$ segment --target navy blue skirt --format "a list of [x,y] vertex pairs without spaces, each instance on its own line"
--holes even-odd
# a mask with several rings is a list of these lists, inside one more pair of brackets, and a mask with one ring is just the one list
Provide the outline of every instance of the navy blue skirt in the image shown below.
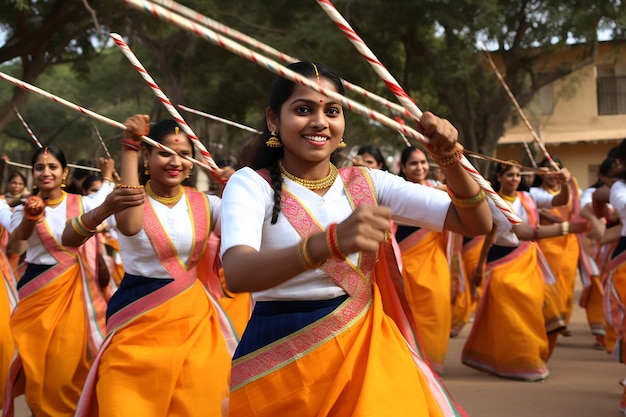
[[333,299],[323,300],[281,301],[265,301],[256,303],[250,319],[240,341],[233,357],[235,359],[250,353],[299,330],[331,313],[350,296],[344,295]]

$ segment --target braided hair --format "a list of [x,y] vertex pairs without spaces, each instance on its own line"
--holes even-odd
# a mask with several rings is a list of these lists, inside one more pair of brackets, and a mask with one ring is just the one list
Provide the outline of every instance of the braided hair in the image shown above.
[[[267,120],[263,122],[263,133],[256,137],[246,151],[251,157],[248,164],[252,169],[259,170],[264,168],[269,170],[272,185],[274,193],[273,199],[274,203],[272,214],[271,224],[276,224],[281,208],[281,194],[283,183],[283,179],[277,162],[283,158],[284,152],[282,147],[274,148],[266,146],[265,143],[271,136],[268,125]],[[335,86],[339,94],[345,95],[345,90],[342,81],[334,71],[322,64],[310,62],[298,62],[290,64],[287,68],[307,78],[316,79],[316,68],[319,76],[330,80]],[[270,95],[269,109],[276,115],[280,115],[281,107],[293,93],[296,83],[282,77],[276,77]],[[336,164],[342,158],[335,150],[331,156],[331,162]],[[280,133],[277,137],[280,141]]]

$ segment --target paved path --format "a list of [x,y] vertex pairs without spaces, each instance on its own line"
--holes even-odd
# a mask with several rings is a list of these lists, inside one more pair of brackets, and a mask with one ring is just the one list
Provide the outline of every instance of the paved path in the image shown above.
[[[546,381],[533,383],[506,380],[484,374],[460,364],[460,353],[469,332],[469,324],[458,337],[451,339],[446,361],[444,378],[447,386],[454,399],[465,408],[470,417],[620,417],[618,410],[622,390],[617,382],[626,375],[626,367],[612,360],[606,352],[595,350],[592,346],[594,338],[589,332],[583,310],[576,306],[570,327],[574,336],[560,338],[552,358],[548,364],[551,375]],[[17,398],[15,417],[31,417],[22,397]]]
[[584,311],[576,305],[570,328],[573,334],[571,337],[560,337],[552,357],[548,363],[550,374],[549,378],[542,382],[528,382],[512,381],[483,374],[461,364],[460,354],[470,329],[468,325],[457,338],[451,339],[444,370],[444,380],[454,399],[466,410],[470,417],[600,417],[622,417],[618,410],[622,389],[617,382],[626,375],[626,366],[616,362],[604,351],[598,351],[591,346],[595,340],[588,328]]

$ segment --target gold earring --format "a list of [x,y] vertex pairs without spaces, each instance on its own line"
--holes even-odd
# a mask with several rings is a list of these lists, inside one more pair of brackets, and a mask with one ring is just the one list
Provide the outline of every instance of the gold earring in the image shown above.
[[345,148],[347,145],[343,138],[342,138],[340,142],[338,143],[337,148],[340,149]]
[[187,179],[190,178],[192,173],[193,168],[194,167],[190,168],[186,176]]
[[148,176],[150,175],[150,171],[148,161],[144,161],[144,173],[147,177]]
[[273,129],[270,134],[270,137],[265,143],[267,147],[276,148],[282,147],[282,143],[278,140],[277,133],[276,129]]
[[62,181],[61,188],[66,188],[66,178],[64,177]]

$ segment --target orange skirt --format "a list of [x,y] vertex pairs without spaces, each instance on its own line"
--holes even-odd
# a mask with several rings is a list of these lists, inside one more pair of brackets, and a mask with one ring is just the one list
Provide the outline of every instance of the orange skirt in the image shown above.
[[210,301],[202,284],[197,280],[192,287],[154,309],[138,317],[116,331],[102,353],[97,371],[96,400],[91,403],[98,408],[90,411],[89,416],[128,416],[132,415],[157,417],[184,416],[220,416],[227,405],[230,368],[230,358],[219,323],[216,308]]
[[451,310],[451,290],[450,271],[445,250],[445,234],[435,232],[428,232],[419,242],[412,244],[410,236],[399,244],[402,251],[402,274],[405,285],[406,294],[425,355],[436,370],[442,372],[450,336],[452,315]]
[[549,376],[545,363],[549,354],[548,342],[543,311],[545,299],[545,284],[543,275],[537,265],[537,251],[534,243],[524,243],[519,248],[501,259],[487,264],[487,276],[471,332],[462,351],[462,363],[478,370],[506,378],[526,380],[540,380]]
[[[441,397],[445,395],[431,371],[423,362],[416,364],[415,353],[411,351],[394,322],[383,311],[380,292],[374,283],[374,293],[369,308],[346,329],[299,354],[294,354],[293,360],[247,380],[231,388],[230,417],[298,415],[307,416],[351,416],[356,415],[379,416],[457,416],[463,412],[441,405]],[[248,369],[256,367],[254,358],[258,354],[266,354],[277,342],[235,360],[232,366],[245,365]],[[295,333],[306,332],[307,327]]]
[[11,318],[11,329],[23,368],[25,379],[25,392],[26,402],[35,416],[72,416],[74,412],[92,360],[89,353],[86,311],[84,299],[80,265],[76,263],[45,286],[20,300]]

